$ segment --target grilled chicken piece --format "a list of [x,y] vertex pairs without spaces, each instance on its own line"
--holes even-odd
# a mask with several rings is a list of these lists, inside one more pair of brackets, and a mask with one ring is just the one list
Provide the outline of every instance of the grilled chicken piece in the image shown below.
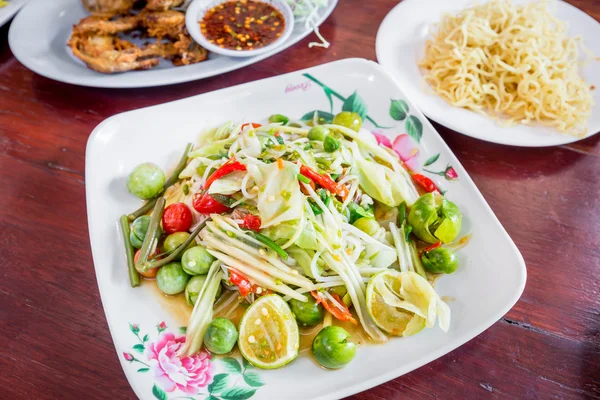
[[172,59],[173,64],[176,66],[188,65],[197,63],[206,60],[208,57],[208,51],[194,42],[187,32],[186,34],[180,34],[179,40],[172,45],[179,51]]
[[114,36],[90,34],[73,34],[68,43],[72,50],[74,55],[81,59],[90,69],[103,73],[112,73],[123,72],[133,70],[145,70],[157,65],[160,61],[163,49],[156,46],[149,46],[146,48],[140,48],[129,42],[118,38]]
[[88,12],[94,15],[112,16],[116,15],[125,14],[129,12],[132,8],[134,4],[135,0],[82,0],[82,3]]
[[118,18],[114,20],[110,20],[110,17],[106,16],[91,16],[81,19],[78,24],[73,27],[73,34],[91,33],[95,33],[99,35],[112,35],[133,30],[139,27],[141,22],[140,18],[137,16],[129,16]]
[[137,15],[140,19],[142,26],[146,28],[149,35],[160,40],[164,38],[178,40],[180,34],[185,33],[185,14],[181,12],[172,10],[162,11],[150,11],[144,10]]
[[177,7],[183,4],[184,0],[148,0],[147,2],[146,9],[154,11],[166,11],[172,8]]

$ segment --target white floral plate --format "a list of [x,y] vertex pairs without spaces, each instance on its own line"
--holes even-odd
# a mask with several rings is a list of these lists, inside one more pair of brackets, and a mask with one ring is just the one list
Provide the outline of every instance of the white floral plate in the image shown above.
[[[86,189],[89,230],[97,279],[107,319],[117,352],[125,373],[135,392],[142,399],[206,398],[209,393],[212,399],[330,399],[343,397],[372,387],[411,371],[451,351],[478,335],[502,317],[515,303],[524,289],[526,274],[523,258],[461,165],[431,125],[391,78],[375,63],[359,59],[347,59],[305,70],[221,90],[178,101],[116,115],[101,123],[89,138],[86,156]],[[365,114],[365,126],[402,143],[401,155],[412,168],[426,172],[464,212],[463,234],[473,233],[470,243],[459,252],[461,266],[454,274],[440,278],[436,287],[440,294],[451,298],[452,321],[449,332],[445,334],[437,328],[426,330],[412,337],[392,340],[385,345],[360,347],[354,361],[341,371],[324,371],[307,355],[301,356],[283,369],[264,371],[246,365],[241,359],[216,357],[210,358],[203,354],[193,359],[177,360],[174,351],[182,339],[177,318],[162,306],[151,284],[133,289],[129,286],[125,255],[117,221],[120,215],[136,209],[140,203],[125,190],[125,176],[139,163],[153,161],[167,170],[175,164],[187,142],[194,140],[200,131],[228,120],[253,121],[266,119],[270,114],[279,113],[298,119],[315,110],[336,113],[343,109]]]
[[[88,15],[79,0],[31,0],[17,16],[10,27],[9,36],[9,44],[12,52],[21,63],[33,71],[48,78],[67,83],[84,86],[111,88],[131,88],[167,85],[197,80],[229,72],[253,64],[288,48],[313,32],[302,23],[296,23],[293,31],[286,41],[269,52],[246,58],[235,58],[209,53],[209,60],[193,65],[175,67],[168,61],[162,61],[154,69],[113,74],[103,74],[87,68],[83,62],[75,57],[67,46],[67,42],[74,24]],[[329,0],[326,6],[319,11],[318,25],[324,22],[337,5],[337,0]]]
[[[477,3],[471,0],[404,0],[391,10],[380,25],[377,35],[376,46],[377,60],[403,88],[405,92],[428,117],[445,126],[468,136],[491,142],[514,146],[535,147],[554,146],[581,140],[582,138],[560,133],[552,128],[536,125],[528,125],[502,126],[493,119],[462,108],[453,107],[440,97],[423,81],[421,72],[417,64],[424,56],[424,45],[429,36],[431,26],[440,20],[442,14],[446,12],[457,12]],[[557,1],[555,15],[568,23],[568,35],[573,36],[582,36],[584,45],[597,57],[600,53],[600,24],[591,17],[575,7],[563,1]],[[588,84],[600,88],[600,59],[596,59],[582,66],[581,73]],[[596,105],[587,124],[587,137],[594,135],[600,131],[600,90],[592,91]],[[514,0],[517,5],[535,0]]]

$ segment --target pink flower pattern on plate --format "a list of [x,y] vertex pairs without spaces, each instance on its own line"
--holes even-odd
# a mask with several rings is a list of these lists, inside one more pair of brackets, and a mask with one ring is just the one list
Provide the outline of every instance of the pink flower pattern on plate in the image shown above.
[[190,357],[178,357],[177,352],[181,346],[185,343],[185,336],[176,337],[173,333],[164,333],[154,342],[147,346],[146,355],[150,365],[150,369],[154,375],[158,384],[167,392],[172,392],[176,389],[188,394],[193,395],[197,394],[201,388],[205,387],[212,382],[213,376],[213,366],[211,361],[211,357],[207,352],[203,351]]
[[408,168],[413,171],[417,170],[419,166],[418,163],[418,157],[419,151],[410,138],[407,134],[400,134],[395,138],[393,143],[392,148]]

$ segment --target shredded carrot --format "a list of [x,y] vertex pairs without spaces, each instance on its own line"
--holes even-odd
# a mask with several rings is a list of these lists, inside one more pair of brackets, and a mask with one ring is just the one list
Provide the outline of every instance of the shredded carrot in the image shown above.
[[278,158],[277,161],[277,165],[280,170],[284,168],[284,164],[282,159],[280,158]]

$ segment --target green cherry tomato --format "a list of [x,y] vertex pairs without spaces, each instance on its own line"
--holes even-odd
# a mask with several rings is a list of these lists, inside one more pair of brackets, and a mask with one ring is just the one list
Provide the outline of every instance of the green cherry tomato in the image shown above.
[[[187,302],[190,306],[194,306],[207,278],[206,275],[198,275],[192,277],[187,284],[185,290],[185,297]],[[222,291],[222,287],[220,284],[217,291],[216,299],[220,296]]]
[[340,141],[336,139],[331,136],[326,136],[324,140],[323,147],[324,145],[324,150],[329,153],[333,153],[334,152],[340,148]]
[[289,122],[289,118],[283,115],[279,114],[273,114],[275,115],[271,115],[268,120],[271,123],[282,123],[280,124],[285,125]]
[[292,299],[288,302],[290,306],[292,313],[294,314],[299,325],[304,326],[313,326],[319,324],[323,320],[324,316],[324,310],[322,305],[316,303],[316,301],[313,297],[308,297],[308,299],[305,303],[295,299]]
[[336,125],[340,125],[358,132],[362,126],[363,121],[359,114],[352,112],[346,111],[342,111],[334,117],[332,123]]
[[330,131],[328,128],[320,126],[316,126],[312,128],[311,128],[308,133],[308,138],[309,140],[320,141],[324,141],[327,136],[329,135]]
[[362,217],[355,221],[352,225],[357,228],[364,232],[369,236],[373,236],[379,231],[380,227],[379,223],[373,218],[367,217]]
[[439,247],[421,254],[421,260],[425,269],[432,273],[444,273],[449,274],[454,272],[458,267],[459,262],[455,252],[447,248]]
[[330,293],[335,294],[341,298],[347,294],[348,292],[346,286],[342,285],[338,286],[336,286],[329,289]]
[[155,197],[162,191],[165,180],[164,172],[156,165],[151,163],[145,163],[137,166],[133,170],[127,177],[126,184],[128,191],[132,194],[141,199],[149,199]]
[[174,295],[184,291],[189,280],[190,280],[190,276],[184,272],[179,262],[173,262],[168,264],[167,264],[159,269],[156,276],[156,281],[159,288],[163,293],[170,295]]
[[352,336],[345,330],[338,326],[329,326],[322,329],[315,337],[312,344],[312,352],[316,360],[323,366],[327,368],[334,369],[342,368],[353,360],[356,354],[356,344],[348,341]]
[[[178,247],[184,242],[185,242],[190,235],[188,232],[177,232],[167,236],[164,241],[162,246],[163,252],[169,252],[174,251]],[[197,242],[193,241],[188,245],[187,250],[195,246]],[[179,260],[181,259],[181,255],[178,259]]]
[[446,244],[451,243],[458,235],[460,231],[462,223],[462,215],[458,207],[453,203],[438,193],[428,193],[421,196],[412,206],[408,215],[407,221],[412,226],[414,234],[423,241],[433,244],[440,241]]
[[183,268],[188,274],[193,275],[202,275],[207,274],[211,264],[216,260],[203,246],[197,245],[188,249],[183,253],[182,260],[182,264]]
[[214,354],[226,354],[231,352],[238,339],[238,333],[235,325],[228,319],[219,317],[214,319],[209,325],[205,333],[204,342],[207,349]]
[[150,216],[145,215],[139,217],[132,223],[131,228],[130,237],[130,241],[133,247],[137,248],[141,248],[150,220]]

